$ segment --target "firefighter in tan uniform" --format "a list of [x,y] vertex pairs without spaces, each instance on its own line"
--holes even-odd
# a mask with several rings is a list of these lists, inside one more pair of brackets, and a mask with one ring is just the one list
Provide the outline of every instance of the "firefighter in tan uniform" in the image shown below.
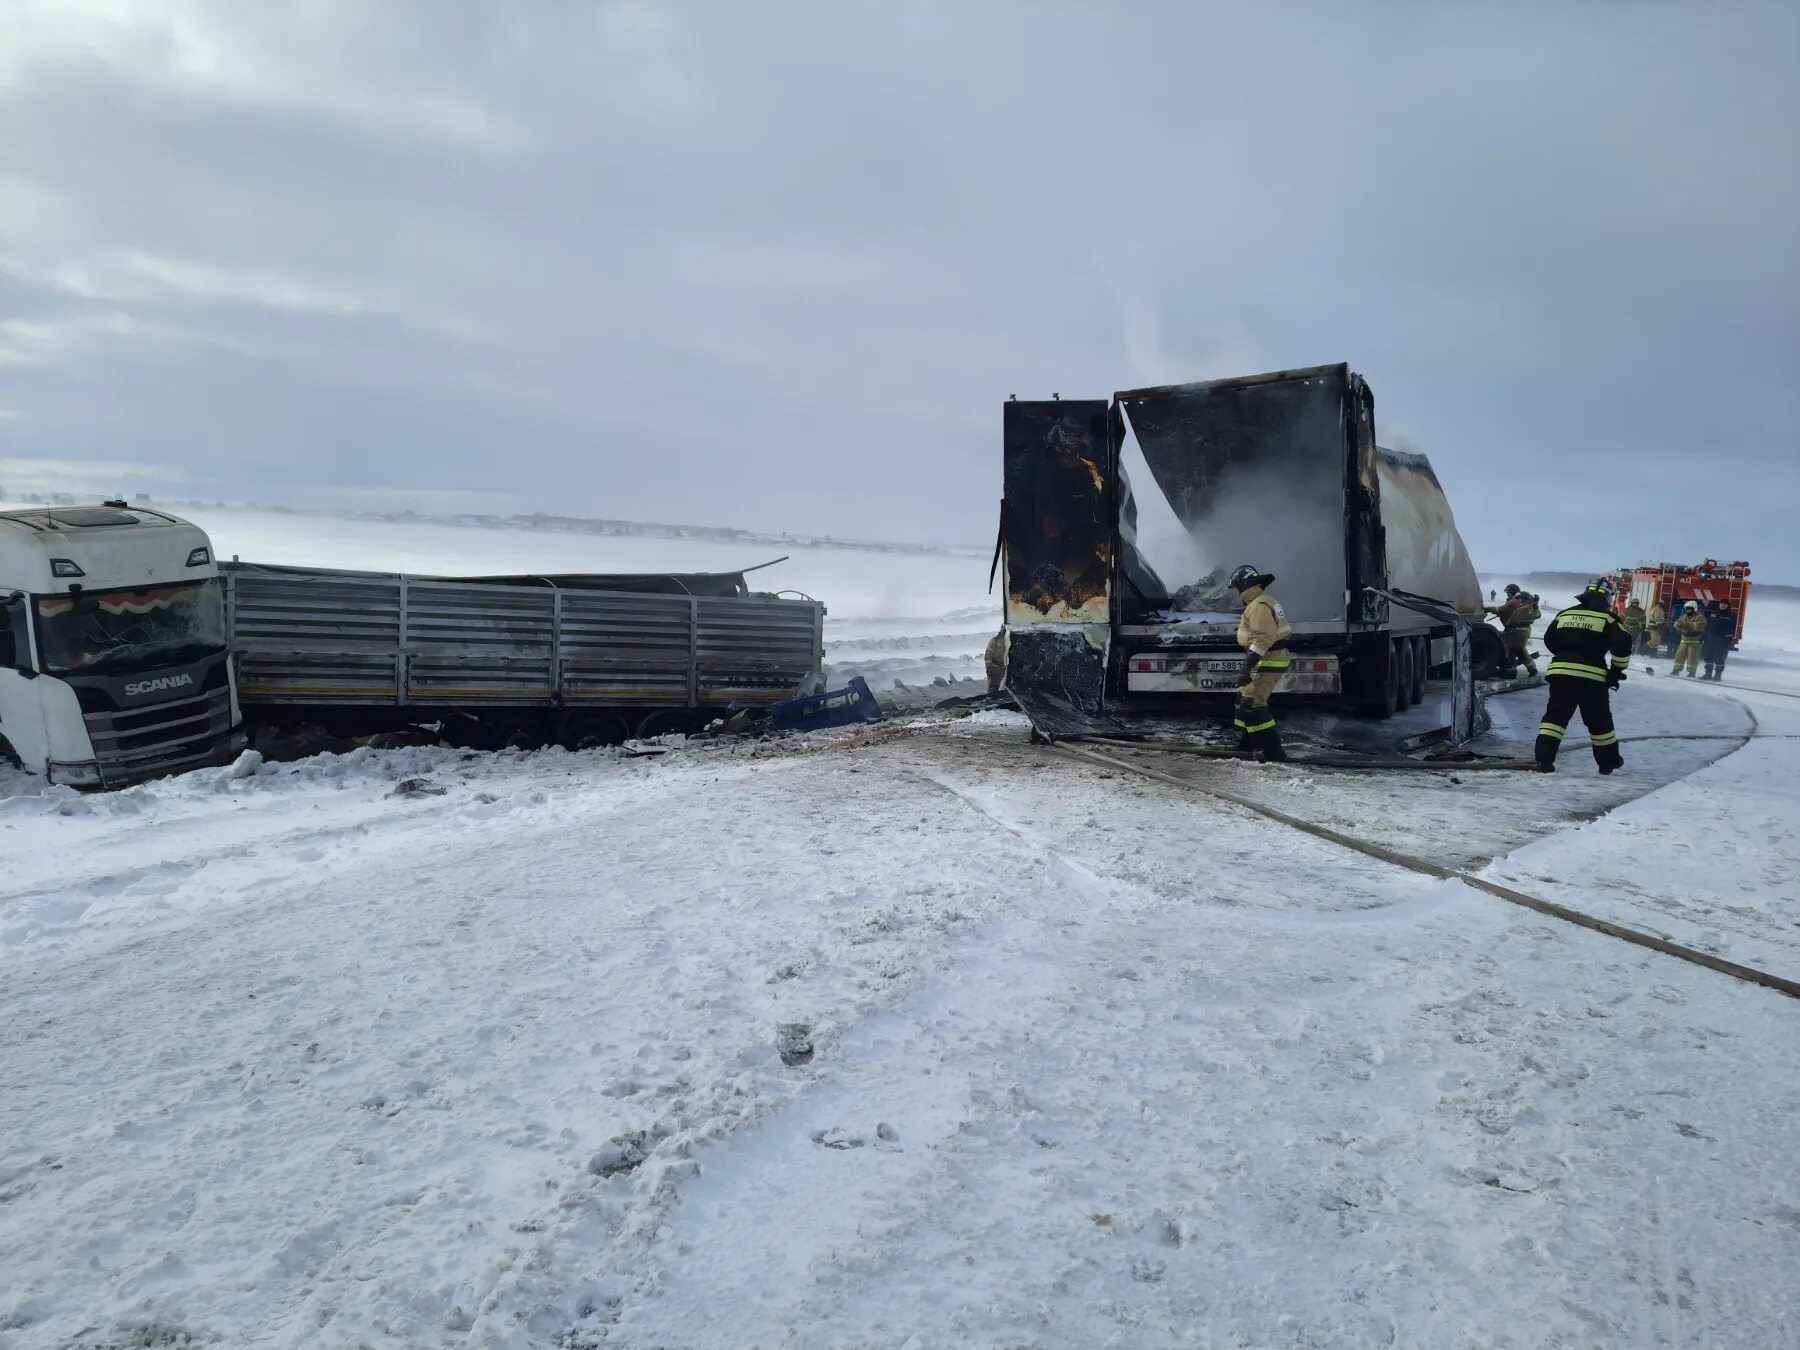
[[1245,603],[1236,638],[1246,654],[1238,686],[1234,723],[1240,734],[1239,750],[1254,751],[1264,761],[1284,761],[1287,757],[1280,740],[1269,698],[1289,666],[1288,642],[1292,631],[1281,606],[1266,590],[1275,578],[1245,563],[1234,570],[1229,583]]
[[1657,600],[1653,604],[1647,616],[1641,651],[1651,654],[1660,654],[1664,648],[1668,625],[1668,617],[1667,612],[1661,601]]
[[1629,603],[1621,619],[1622,625],[1632,640],[1634,652],[1642,650],[1648,617],[1644,608],[1637,599],[1633,598]]
[[1498,607],[1488,606],[1488,611],[1500,619],[1503,629],[1503,642],[1507,660],[1504,672],[1507,678],[1515,676],[1517,664],[1523,664],[1530,676],[1536,677],[1538,670],[1529,648],[1533,624],[1541,616],[1537,597],[1523,591],[1516,583],[1508,583],[1505,589],[1506,599]]
[[1672,674],[1679,675],[1685,671],[1690,678],[1696,677],[1699,672],[1702,644],[1707,625],[1697,601],[1686,601],[1684,611],[1674,624],[1678,639]]

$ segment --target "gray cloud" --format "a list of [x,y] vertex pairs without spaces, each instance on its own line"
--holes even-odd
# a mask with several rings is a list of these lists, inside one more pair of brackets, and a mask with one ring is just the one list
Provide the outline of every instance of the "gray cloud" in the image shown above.
[[14,1],[1,68],[0,482],[27,460],[146,465],[142,485],[272,501],[424,498],[942,539],[986,539],[998,491],[998,402],[1348,358],[1374,382],[1381,426],[1431,453],[1483,567],[1602,566],[1651,554],[1743,553],[1774,579],[1800,577],[1796,544],[1800,201],[1800,20],[1787,8],[1276,8],[811,5],[271,4]]

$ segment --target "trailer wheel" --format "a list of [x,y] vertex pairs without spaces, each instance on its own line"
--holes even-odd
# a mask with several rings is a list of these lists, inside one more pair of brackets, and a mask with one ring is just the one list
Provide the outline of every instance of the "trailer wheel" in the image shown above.
[[669,708],[650,711],[641,719],[635,731],[635,739],[648,740],[660,735],[674,733],[688,733],[696,729],[694,713],[686,709]]
[[1378,719],[1390,718],[1399,706],[1399,663],[1394,643],[1384,635],[1376,634],[1359,644],[1361,649],[1356,655],[1356,686],[1355,707],[1360,714]]
[[1414,705],[1421,703],[1425,696],[1429,672],[1430,650],[1430,639],[1425,637],[1416,637],[1410,640],[1414,651],[1414,677],[1411,700]]
[[1416,655],[1411,639],[1402,638],[1395,640],[1393,666],[1395,671],[1396,693],[1396,710],[1403,711],[1415,704],[1416,666]]
[[630,726],[621,714],[609,709],[585,709],[569,712],[561,719],[555,739],[563,748],[573,751],[618,744],[630,735]]

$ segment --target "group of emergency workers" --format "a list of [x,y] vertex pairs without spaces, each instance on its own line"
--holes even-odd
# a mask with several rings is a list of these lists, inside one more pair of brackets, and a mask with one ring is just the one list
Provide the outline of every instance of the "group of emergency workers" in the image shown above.
[[1658,600],[1648,612],[1635,597],[1628,605],[1621,621],[1633,640],[1635,652],[1652,655],[1673,647],[1673,673],[1719,682],[1736,634],[1736,614],[1724,600],[1712,600],[1703,610],[1698,600],[1685,601],[1671,625],[1664,607]]
[[[1610,695],[1625,679],[1635,640],[1612,610],[1613,590],[1608,581],[1593,581],[1550,621],[1543,638],[1551,659],[1544,673],[1550,694],[1534,745],[1534,760],[1540,772],[1554,772],[1557,755],[1573,714],[1580,712],[1599,773],[1607,776],[1624,765],[1610,706]],[[1230,578],[1245,606],[1237,641],[1246,651],[1234,720],[1240,734],[1239,748],[1271,761],[1285,759],[1268,699],[1288,665],[1286,643],[1292,632],[1280,605],[1267,591],[1274,577],[1244,564]],[[1490,611],[1499,615],[1505,629],[1507,654],[1537,674],[1534,656],[1528,649],[1532,623],[1539,615],[1538,598],[1509,583],[1506,601]]]

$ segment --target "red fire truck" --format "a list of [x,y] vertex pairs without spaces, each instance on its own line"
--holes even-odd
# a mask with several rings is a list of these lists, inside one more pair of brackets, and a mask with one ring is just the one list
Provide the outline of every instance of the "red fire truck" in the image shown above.
[[[1660,602],[1671,623],[1688,600],[1696,600],[1705,611],[1713,600],[1724,600],[1735,616],[1736,626],[1732,645],[1735,650],[1742,636],[1750,584],[1750,566],[1746,561],[1724,562],[1709,558],[1698,564],[1643,563],[1634,568],[1623,569],[1610,575],[1615,591],[1615,608],[1620,615],[1634,598],[1649,612]],[[1656,634],[1658,649],[1666,645],[1667,632]]]

